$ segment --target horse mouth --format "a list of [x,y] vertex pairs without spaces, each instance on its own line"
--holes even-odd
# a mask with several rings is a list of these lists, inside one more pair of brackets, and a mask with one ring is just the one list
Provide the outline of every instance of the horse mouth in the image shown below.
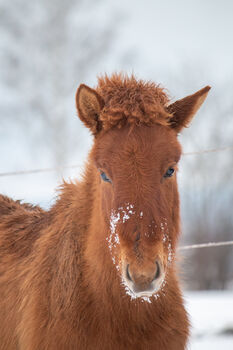
[[152,298],[153,297],[157,298],[158,297],[161,290],[165,283],[165,274],[164,272],[156,283],[153,283],[145,289],[142,288],[135,285],[123,276],[122,277],[122,285],[124,286],[126,294],[130,296],[131,300],[139,298],[146,299]]

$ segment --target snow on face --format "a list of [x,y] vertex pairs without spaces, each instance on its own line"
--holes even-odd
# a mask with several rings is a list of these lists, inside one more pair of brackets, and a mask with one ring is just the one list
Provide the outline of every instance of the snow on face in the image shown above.
[[[110,233],[106,240],[108,242],[108,246],[111,254],[112,260],[118,272],[120,271],[120,267],[116,257],[116,247],[120,244],[120,240],[119,236],[117,232],[117,225],[120,223],[124,223],[132,217],[132,215],[135,215],[134,206],[133,204],[128,203],[124,206],[120,206],[117,210],[112,210],[110,217]],[[125,281],[123,276],[121,276],[122,282],[121,282],[124,287],[126,294],[130,296],[131,300],[139,299],[142,302],[146,302],[151,303],[153,299],[158,299],[162,295],[166,295],[164,290],[166,283],[166,279],[165,277],[160,288],[158,292],[154,294],[150,297],[137,297],[129,288]],[[168,265],[171,264],[173,258],[173,254],[172,250],[171,241],[169,237],[169,232],[166,218],[163,218],[160,224],[160,228],[162,232],[163,236],[162,241],[163,239],[163,244],[167,244],[168,254]],[[157,230],[157,226],[153,220],[152,224],[148,226]],[[138,216],[142,219],[143,217],[143,212],[141,211]]]
[[131,216],[135,214],[135,211],[133,210],[134,206],[133,204],[127,203],[124,207],[122,206],[117,209],[118,210],[113,210],[111,211],[110,220],[110,233],[108,237],[106,238],[113,262],[116,267],[117,271],[121,270],[118,264],[116,264],[116,251],[117,245],[121,244],[120,243],[120,239],[119,236],[117,232],[117,225],[120,223],[124,223],[128,220],[129,220]]
[[132,291],[131,290],[128,286],[124,279],[124,277],[122,277],[122,281],[121,283],[123,286],[127,295],[129,295],[131,300],[136,300],[136,299],[140,301],[141,302],[145,302],[152,303],[153,300],[157,300],[160,297],[165,295],[165,293],[166,279],[164,279],[160,287],[159,291],[154,294],[151,296],[138,296]]
[[[124,277],[122,277],[122,284],[124,287],[126,294],[130,296],[131,300],[133,300],[137,299],[142,302],[152,303],[153,300],[157,300],[160,297],[165,295],[166,278],[166,274],[159,289],[156,293],[151,296],[146,297],[146,296],[142,297],[142,296],[138,297],[138,296],[134,294],[128,286],[124,279]],[[167,225],[166,218],[164,223],[162,222],[160,227],[163,233],[163,243],[165,244],[166,241],[168,241],[168,253],[169,251],[168,258],[168,265],[172,260],[173,256],[172,251],[170,240],[168,233],[169,233]],[[155,229],[156,231],[157,226],[153,220],[152,219],[152,224],[149,225],[150,229],[151,230]],[[143,216],[143,212],[140,212],[140,218],[144,217]],[[146,232],[144,236],[147,236]]]
[[168,254],[168,267],[171,264],[174,256],[172,249],[171,241],[169,235],[169,231],[167,223],[167,219],[165,218],[163,218],[163,222],[160,223],[160,227],[163,235],[163,239],[162,239],[164,244],[167,244]]
[[110,218],[110,235],[106,238],[111,255],[113,263],[116,267],[116,268],[119,272],[119,266],[120,265],[116,264],[116,260],[115,255],[113,251],[117,246],[120,242],[119,236],[117,232],[116,231],[116,226],[120,219],[120,214],[118,213],[113,213],[112,211]]

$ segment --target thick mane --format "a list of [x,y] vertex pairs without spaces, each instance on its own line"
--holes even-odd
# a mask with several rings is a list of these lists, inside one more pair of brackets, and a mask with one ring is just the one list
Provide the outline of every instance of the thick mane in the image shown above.
[[105,76],[99,78],[96,90],[103,99],[105,104],[103,109],[100,115],[100,119],[102,123],[102,127],[105,131],[115,126],[120,128],[127,123],[139,125],[142,124],[149,126],[156,123],[163,125],[168,125],[171,116],[166,109],[169,99],[167,95],[161,87],[152,82],[145,82],[142,80],[137,80],[133,75],[129,77],[129,76],[121,74],[113,74],[111,77]]

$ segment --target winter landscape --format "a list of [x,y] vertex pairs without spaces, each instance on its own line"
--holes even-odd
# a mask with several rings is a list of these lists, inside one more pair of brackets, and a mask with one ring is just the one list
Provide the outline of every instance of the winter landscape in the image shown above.
[[[187,2],[183,0],[161,2],[149,0],[146,5],[141,1],[116,2],[88,0],[84,1],[41,0],[37,2],[0,0],[0,152],[1,156],[0,171],[0,192],[13,198],[40,205],[48,209],[56,199],[56,190],[64,179],[68,181],[80,178],[86,157],[92,143],[92,138],[77,117],[75,107],[75,92],[81,82],[94,87],[97,83],[97,75],[117,71],[133,73],[139,78],[152,80],[168,88],[170,97],[174,100],[192,93],[206,85],[210,85],[212,89],[204,105],[199,112],[190,129],[186,129],[180,136],[184,154],[180,162],[178,179],[181,198],[182,220],[182,245],[233,240],[233,179],[232,175],[233,157],[233,64],[233,47],[232,43],[233,23],[233,4],[229,1],[195,1]],[[186,305],[191,318],[192,330],[189,349],[233,349],[233,246],[196,249],[183,252],[180,265]],[[202,153],[205,149],[212,152]]]

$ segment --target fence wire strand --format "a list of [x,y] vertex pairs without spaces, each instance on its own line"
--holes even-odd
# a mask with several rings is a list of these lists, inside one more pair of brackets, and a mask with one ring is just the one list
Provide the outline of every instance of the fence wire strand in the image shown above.
[[217,247],[222,246],[228,246],[233,245],[233,241],[224,241],[220,242],[210,242],[201,244],[197,244],[182,246],[177,249],[179,250],[187,250],[201,248]]
[[[42,168],[27,170],[16,171],[8,172],[2,172],[0,173],[0,177],[15,176],[20,175],[24,175],[41,173],[59,171],[60,173],[60,171],[68,169],[73,169],[78,168],[82,166],[81,164],[74,164],[76,165],[57,167],[46,168]],[[192,152],[189,152],[183,153],[183,156],[198,155],[208,153],[213,153],[221,151],[226,151],[232,149],[233,149],[233,145],[229,146],[212,149],[204,150]]]
[[233,149],[233,144],[232,146],[228,146],[217,148],[205,150],[198,151],[192,152],[188,152],[182,154],[186,156],[189,155],[196,155],[208,153],[213,153],[217,152],[222,151]]
[[72,169],[77,168],[82,166],[80,163],[79,165],[75,165],[59,167],[49,168],[41,168],[28,170],[16,171],[10,172],[6,172],[0,173],[0,177],[8,176],[21,175],[34,174],[39,173],[43,173],[48,172],[59,171],[57,172],[67,169]]

